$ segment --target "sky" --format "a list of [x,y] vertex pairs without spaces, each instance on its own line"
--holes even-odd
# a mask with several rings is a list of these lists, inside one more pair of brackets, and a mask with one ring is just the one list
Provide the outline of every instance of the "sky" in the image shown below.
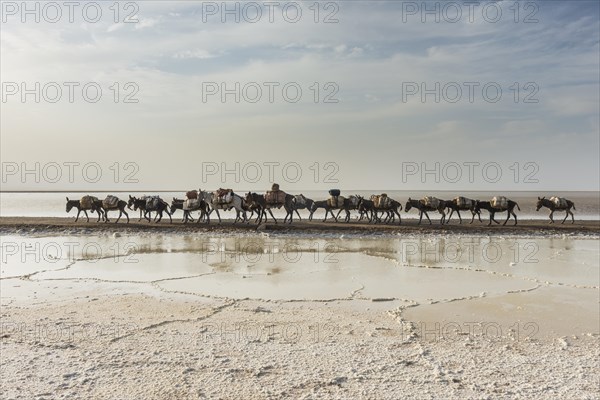
[[328,189],[332,187],[367,190],[512,190],[537,191],[600,190],[600,18],[598,1],[547,1],[453,2],[349,1],[220,2],[179,1],[79,2],[71,9],[62,3],[26,2],[2,2],[0,75],[2,83],[0,135],[3,191],[133,190],[138,191],[230,188],[267,190],[274,181],[287,191]]

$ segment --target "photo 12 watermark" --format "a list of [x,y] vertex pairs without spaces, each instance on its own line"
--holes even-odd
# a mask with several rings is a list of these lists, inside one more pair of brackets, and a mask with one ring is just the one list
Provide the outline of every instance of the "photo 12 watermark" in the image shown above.
[[90,81],[84,82],[71,81],[55,82],[17,82],[3,81],[1,85],[2,89],[1,98],[3,103],[89,103],[93,104],[101,102],[107,102],[131,104],[136,104],[140,101],[138,97],[140,86],[135,82],[122,82],[102,83]]
[[213,323],[203,323],[194,336],[195,343],[199,345],[214,343],[237,343],[260,342],[279,341],[287,343],[296,343],[300,342],[315,343],[325,342],[333,340],[340,331],[340,327],[335,323],[316,323],[280,322],[276,321],[262,322],[245,321],[236,323],[231,322]]
[[136,264],[140,260],[135,256],[140,250],[139,245],[134,242],[108,241],[103,242],[97,241],[54,240],[32,239],[22,240],[3,240],[0,246],[0,257],[2,265],[21,264],[55,264],[62,261],[71,263],[76,262],[96,263],[100,260],[111,260],[115,263]]
[[339,17],[340,6],[338,2],[330,1],[257,1],[203,1],[201,5],[201,18],[203,23],[247,23],[251,24],[262,23],[277,23],[296,24],[302,21],[308,21],[317,24],[336,24],[340,22]]
[[135,24],[139,23],[138,15],[140,8],[138,2],[130,1],[1,1],[0,6],[2,24],[29,23],[38,23],[55,24],[62,23],[79,24],[84,23],[95,24],[100,22]]
[[336,104],[341,101],[337,96],[340,89],[338,83],[330,81],[322,83],[320,82],[314,82],[309,85],[291,81],[285,82],[267,81],[269,82],[213,82],[202,82],[201,93],[202,103],[248,103],[252,104],[259,103],[284,103],[295,104],[307,100],[316,104]]
[[474,81],[462,82],[408,82],[404,81],[401,86],[402,103],[407,103],[411,101],[419,101],[422,103],[478,103],[478,102],[494,104],[500,102],[503,98],[512,102],[521,104],[538,104],[539,100],[538,95],[540,91],[539,85],[535,82],[514,82],[509,85],[503,85],[497,82],[478,82]]
[[302,244],[284,241],[253,239],[237,240],[232,247],[223,242],[211,241],[204,241],[201,245],[201,259],[203,263],[212,264],[216,262],[222,263],[231,262],[249,264],[279,264],[283,266],[300,263],[321,264],[339,264],[338,254],[341,250],[338,244],[326,241],[317,241]]
[[453,321],[437,322],[431,321],[427,322],[423,321],[412,322],[406,321],[401,321],[401,336],[403,340],[416,340],[424,342],[463,342],[467,340],[481,339],[490,342],[510,341],[508,342],[523,341],[527,341],[535,338],[539,330],[539,325],[534,322],[523,322],[517,321],[513,323],[502,323],[494,321],[477,321],[459,322]]
[[437,241],[402,239],[397,250],[397,255],[403,264],[414,265],[446,264],[450,269],[454,266],[464,269],[467,265],[496,264],[503,266],[515,266],[522,263],[526,264],[539,263],[537,256],[539,249],[539,244],[533,240],[515,240],[510,242],[495,240],[481,240],[473,238],[458,240],[449,240],[445,239]]
[[289,184],[314,183],[336,184],[340,182],[339,177],[340,167],[338,163],[331,161],[298,162],[294,161],[283,162],[275,161],[254,161],[244,162],[206,161],[201,163],[201,184],[255,184],[260,183],[269,184],[275,182],[280,182]]
[[140,168],[138,163],[132,161],[118,162],[100,162],[90,161],[86,162],[74,161],[25,162],[11,161],[1,162],[1,174],[2,184],[38,184],[42,183],[53,184],[99,183],[126,184],[136,184],[140,182],[139,176]]
[[539,177],[540,165],[536,162],[532,161],[518,162],[520,161],[508,162],[491,161],[485,162],[475,161],[426,162],[422,161],[403,161],[401,165],[401,171],[402,183],[428,183],[475,184],[489,183],[490,184],[505,183],[528,184],[539,184]]
[[109,341],[113,339],[123,339],[132,341],[135,339],[130,337],[131,333],[138,331],[140,327],[134,323],[130,322],[126,323],[100,323],[96,322],[82,323],[72,323],[63,321],[59,321],[39,323],[27,323],[8,320],[4,319],[0,324],[0,338],[17,342],[34,343],[47,346],[67,346],[79,344],[87,342]]
[[420,1],[401,1],[401,17],[402,23],[467,23],[471,24],[478,23],[486,23],[495,24],[504,21],[515,23],[533,24],[539,22],[538,15],[541,2],[531,1]]

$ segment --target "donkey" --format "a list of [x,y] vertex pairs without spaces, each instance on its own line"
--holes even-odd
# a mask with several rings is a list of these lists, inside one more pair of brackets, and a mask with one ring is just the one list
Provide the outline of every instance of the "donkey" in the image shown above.
[[344,211],[347,213],[344,219],[345,222],[349,222],[351,217],[349,212],[352,210],[358,210],[360,202],[362,199],[362,197],[357,195],[352,195],[344,199],[341,208],[340,206],[336,218],[336,222],[341,212]]
[[430,224],[432,223],[426,211],[438,211],[442,216],[440,220],[442,226],[445,222],[445,217],[446,217],[445,213],[446,205],[444,200],[440,200],[437,208],[435,208],[425,204],[422,200],[414,200],[409,198],[405,206],[405,212],[409,212],[411,208],[415,208],[419,210],[420,215],[419,216],[419,225],[421,224],[423,215],[424,214],[427,218]]
[[[223,223],[220,216],[219,210],[223,210],[228,211],[235,208],[236,214],[236,219],[234,220],[234,224],[240,219],[243,221],[247,221],[246,213],[244,206],[244,199],[240,196],[232,192],[232,199],[230,203],[223,204],[218,202],[217,196],[212,192],[208,192],[200,190],[199,189],[198,194],[199,198],[203,200],[211,208],[206,215],[207,219],[207,223],[210,223],[210,215],[214,209],[215,213],[216,212],[219,220],[219,224]],[[240,218],[240,213],[243,216]]]
[[[298,217],[301,221],[301,217],[298,211],[298,210],[305,209],[310,210],[311,207],[314,202],[312,199],[307,198],[302,194],[294,196],[294,198],[292,204],[293,211],[297,214]],[[285,220],[284,218],[284,224],[287,218],[287,215]]]
[[131,211],[131,206],[133,205],[133,210],[135,211],[139,209],[140,213],[140,219],[137,221],[141,221],[142,217],[142,211],[144,214],[144,218],[151,222],[150,216],[152,211],[155,211],[156,213],[154,220],[157,223],[161,221],[163,216],[164,211],[169,217],[171,224],[172,220],[171,214],[169,210],[169,205],[163,200],[159,198],[159,200],[156,206],[152,208],[148,208],[147,197],[137,198],[134,196],[129,195],[128,207]]
[[567,199],[565,199],[567,205],[557,205],[554,201],[547,199],[544,197],[541,198],[539,196],[536,207],[536,211],[538,211],[543,207],[549,208],[551,211],[549,215],[550,219],[550,224],[555,222],[553,219],[553,213],[557,210],[561,211],[563,210],[567,211],[565,217],[561,223],[561,224],[565,224],[564,223],[570,214],[572,218],[572,225],[574,222],[574,215],[570,209],[576,210],[574,202]]
[[370,223],[375,221],[375,214],[376,214],[374,201],[362,198],[358,206],[358,210],[360,214],[359,221],[361,221],[364,217],[368,218],[369,222]]
[[[257,202],[255,202],[248,198],[248,193],[244,198],[243,205],[244,209],[246,212],[250,212],[250,216],[247,218],[246,223],[248,223],[253,219],[254,213],[258,213],[254,223],[258,223],[261,218],[263,211],[263,209],[261,205]],[[266,215],[265,213],[265,217],[266,219]]]
[[118,222],[124,213],[127,219],[127,223],[131,222],[130,221],[128,214],[125,209],[127,207],[127,203],[123,200],[118,199],[117,203],[114,205],[109,205],[104,201],[102,201],[102,210],[103,208],[105,214],[105,218],[104,219],[105,223],[109,222],[108,215],[108,211],[115,210],[119,210],[119,216],[115,222],[115,223],[119,223]]
[[294,201],[294,196],[290,194],[285,193],[284,201],[283,203],[271,204],[267,202],[265,195],[261,195],[256,193],[248,192],[245,198],[246,203],[258,209],[259,215],[258,223],[260,224],[264,217],[266,222],[268,219],[266,212],[267,210],[275,223],[278,223],[271,210],[273,208],[279,208],[283,206],[286,212],[286,215],[284,219],[284,223],[289,220],[290,225],[293,221]]
[[66,212],[69,213],[72,208],[77,208],[78,211],[75,222],[77,222],[81,211],[83,211],[86,217],[87,222],[89,222],[89,217],[87,213],[87,209],[93,212],[98,211],[98,217],[97,222],[99,222],[101,217],[104,219],[104,213],[101,207],[97,207],[97,205],[92,198],[91,206],[87,207],[83,207],[80,200],[70,200],[66,196]]
[[401,224],[401,216],[399,212],[402,210],[402,205],[398,201],[388,198],[389,202],[383,207],[375,207],[374,196],[371,196],[371,200],[373,203],[373,217],[375,223],[382,222],[380,217],[378,216],[378,212],[382,211],[386,213],[386,217],[383,222],[387,224],[387,223],[391,223],[395,222],[395,217],[397,216],[399,220],[399,224]]
[[477,215],[480,222],[482,222],[481,215],[480,211],[476,212],[475,209],[475,200],[469,199],[465,199],[464,204],[458,205],[458,199],[456,199],[445,201],[446,207],[451,210],[446,222],[449,223],[452,215],[455,211],[459,218],[460,224],[462,224],[462,219],[460,213],[461,209],[463,211],[469,210],[472,214],[472,219],[470,224],[472,224],[476,215]]
[[309,221],[312,221],[313,215],[316,210],[320,208],[326,209],[325,210],[325,217],[322,222],[326,222],[328,214],[331,213],[332,218],[334,218],[335,222],[339,222],[337,217],[333,212],[332,210],[335,209],[344,208],[342,207],[338,207],[334,208],[330,206],[330,204],[328,200],[323,200],[319,201],[314,201],[310,209]]
[[[176,210],[181,210],[184,212],[184,216],[181,222],[185,222],[186,211],[183,210],[184,199],[178,199],[173,197],[172,200],[170,207],[171,211],[171,215],[175,215],[174,214]],[[194,219],[193,219],[190,214],[188,218],[192,220],[193,223]]]
[[476,200],[474,211],[479,213],[482,208],[488,211],[490,215],[490,220],[487,226],[491,225],[492,221],[499,223],[499,222],[495,220],[494,216],[496,212],[502,212],[507,211],[507,217],[503,224],[504,226],[507,223],[512,213],[515,221],[514,225],[517,225],[517,217],[514,211],[515,206],[520,211],[519,205],[515,202],[511,200],[507,200],[507,206],[502,208],[493,208],[491,202],[487,201],[482,201]]

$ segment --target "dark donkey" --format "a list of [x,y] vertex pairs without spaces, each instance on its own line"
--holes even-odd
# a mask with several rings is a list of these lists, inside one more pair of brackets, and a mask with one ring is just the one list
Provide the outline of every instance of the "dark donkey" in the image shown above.
[[86,217],[87,222],[89,222],[89,217],[86,210],[90,210],[92,212],[98,212],[98,217],[97,222],[99,222],[101,217],[104,218],[104,213],[101,207],[102,206],[98,207],[97,198],[91,197],[90,205],[83,206],[80,200],[71,200],[66,196],[66,212],[69,213],[73,208],[77,208],[78,211],[75,222],[77,222],[81,211],[83,211]]
[[142,218],[142,211],[146,220],[151,223],[151,212],[155,210],[156,214],[154,219],[156,223],[160,222],[165,212],[169,217],[171,223],[172,223],[172,219],[168,203],[158,197],[156,202],[152,201],[153,204],[148,209],[148,197],[137,198],[131,195],[129,196],[128,207],[130,210],[132,205],[134,211],[139,209],[140,213],[140,217],[139,222]]
[[536,211],[539,211],[543,206],[551,210],[549,217],[551,222],[549,223],[554,223],[553,216],[555,210],[562,211],[562,210],[566,211],[566,215],[561,224],[565,224],[564,223],[570,214],[572,218],[572,225],[574,222],[574,216],[571,209],[576,210],[575,206],[573,202],[567,199],[563,199],[563,204],[557,204],[553,201],[544,197],[538,197],[538,199],[536,207]]
[[[184,216],[182,220],[182,222],[186,222],[186,212],[187,211],[183,210],[184,200],[182,199],[173,198],[172,201],[170,208],[171,210],[171,215],[175,215],[174,214],[176,210],[181,210],[184,212]],[[188,218],[192,220],[193,223],[194,219],[189,214]]]
[[337,217],[333,212],[332,210],[337,209],[343,209],[343,205],[342,207],[332,207],[330,204],[329,200],[322,200],[320,201],[314,201],[310,209],[309,221],[312,221],[313,215],[316,210],[320,208],[326,209],[325,210],[325,217],[322,222],[326,222],[328,214],[331,213],[331,216],[334,218],[335,222],[339,222]]
[[110,197],[115,197],[113,196],[108,196],[102,203],[102,208],[105,214],[105,223],[109,222],[108,215],[108,211],[115,210],[119,210],[119,215],[115,223],[119,223],[118,222],[124,213],[127,219],[128,224],[130,220],[127,211],[126,213],[127,202],[123,200],[117,198],[115,202],[111,203],[108,201]]
[[373,202],[373,216],[375,223],[382,222],[378,214],[380,211],[386,213],[386,216],[383,222],[387,224],[388,223],[395,223],[395,216],[398,216],[399,224],[401,224],[401,216],[399,212],[402,210],[402,206],[400,202],[385,196],[387,199],[383,201],[383,204],[379,204],[379,207],[376,207],[375,199],[379,195],[372,195],[371,198]]
[[405,212],[409,212],[411,208],[415,208],[419,210],[420,215],[419,216],[419,224],[421,224],[423,215],[424,214],[427,218],[430,224],[432,223],[426,211],[438,211],[442,216],[440,221],[442,225],[445,223],[445,217],[446,201],[440,200],[437,208],[431,206],[426,204],[421,200],[414,200],[409,198],[406,204],[405,208]]
[[495,220],[494,216],[496,212],[502,212],[507,211],[507,217],[503,224],[505,226],[509,219],[510,219],[511,213],[514,217],[515,222],[514,225],[517,225],[517,217],[514,211],[515,206],[520,211],[519,205],[515,202],[511,200],[507,200],[507,204],[506,207],[494,208],[490,201],[482,201],[476,200],[474,211],[479,213],[482,208],[488,211],[490,215],[490,220],[487,226],[491,225],[492,221],[499,223],[499,222]]
[[[294,198],[292,204],[293,211],[297,214],[298,217],[301,221],[301,217],[298,211],[299,210],[306,209],[310,212],[311,207],[314,202],[312,199],[307,198],[302,194],[294,196]],[[285,220],[284,218],[284,222],[286,221],[287,217],[287,215]]]
[[286,212],[286,216],[284,219],[284,224],[289,219],[289,223],[292,223],[293,217],[293,202],[294,196],[290,194],[285,193],[284,203],[271,204],[267,202],[265,196],[252,192],[248,192],[245,198],[245,202],[248,207],[253,208],[258,211],[259,215],[257,223],[261,223],[264,217],[266,222],[268,218],[266,212],[267,210],[276,224],[278,222],[272,213],[271,208],[279,208],[283,206]]
[[445,206],[451,210],[446,221],[448,224],[454,212],[456,212],[459,218],[459,223],[462,224],[462,220],[461,216],[460,211],[470,211],[472,214],[472,219],[470,223],[471,225],[474,221],[474,217],[477,215],[480,222],[482,222],[481,217],[480,211],[475,212],[475,205],[476,201],[471,199],[463,198],[461,202],[458,197],[454,199],[449,201],[445,201]]

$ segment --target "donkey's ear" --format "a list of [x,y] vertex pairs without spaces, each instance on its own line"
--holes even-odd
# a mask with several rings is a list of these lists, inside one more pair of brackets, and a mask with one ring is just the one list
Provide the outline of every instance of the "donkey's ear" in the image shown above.
[[542,199],[545,199],[545,196],[543,196]]
[[70,198],[66,197],[66,200],[69,201],[69,199]]

